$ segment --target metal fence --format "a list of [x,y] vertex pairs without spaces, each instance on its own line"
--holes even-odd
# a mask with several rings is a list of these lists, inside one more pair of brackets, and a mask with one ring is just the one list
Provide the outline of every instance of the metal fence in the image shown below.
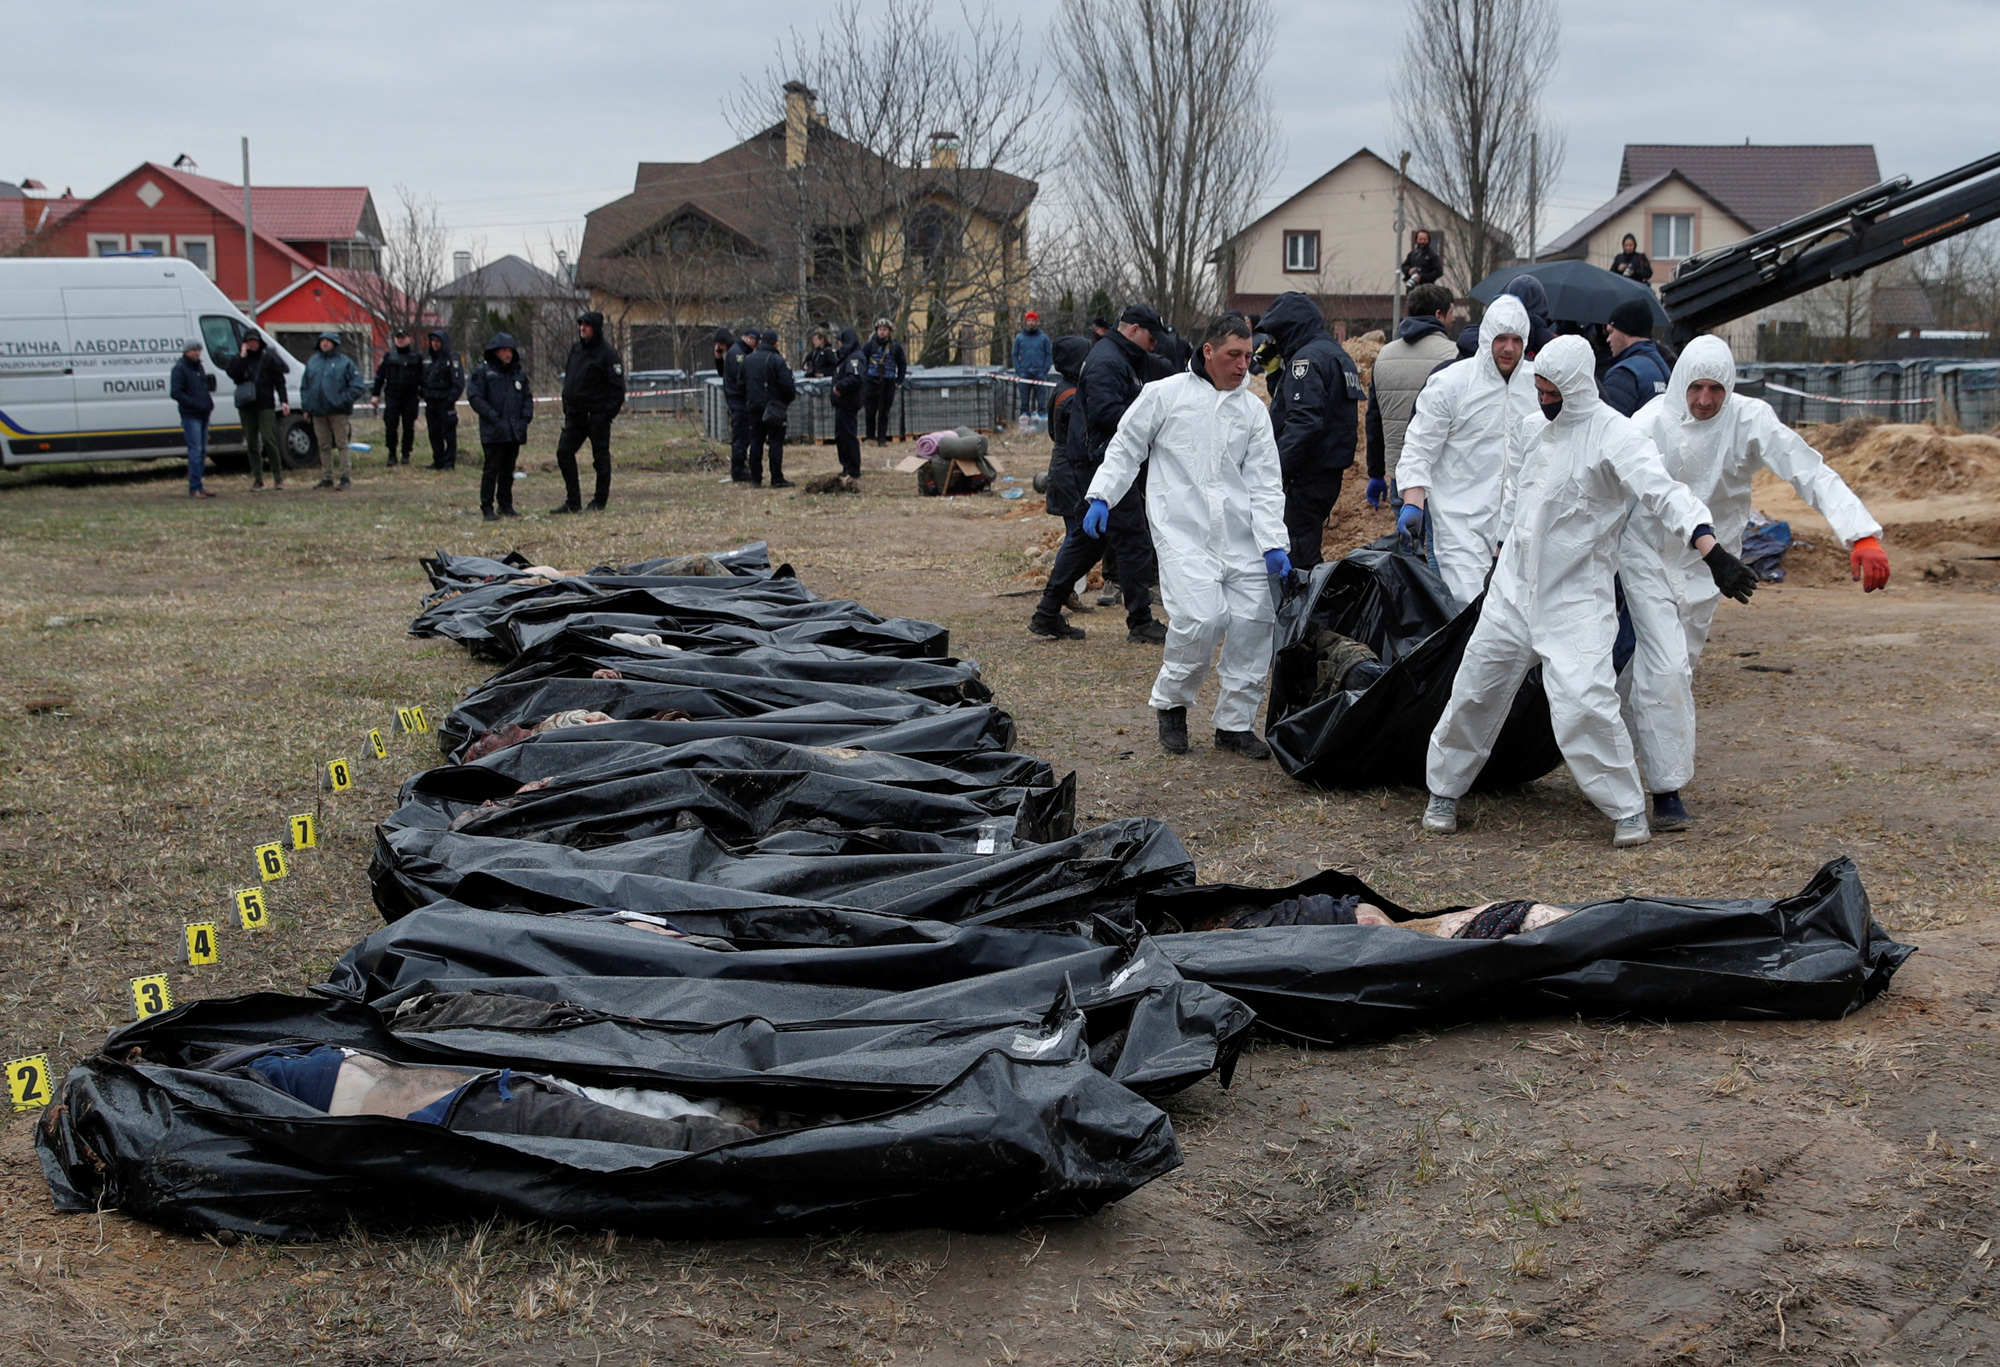
[[[1013,375],[980,367],[911,368],[897,393],[890,424],[893,435],[901,437],[961,427],[990,431],[1013,420],[1019,409]],[[798,395],[789,413],[788,440],[794,443],[833,439],[833,419],[829,379],[796,377]],[[729,413],[718,376],[706,374],[694,378],[703,387],[699,399],[705,436],[723,443],[730,439]]]
[[2000,426],[2000,361],[1970,361],[1953,358],[1917,358],[1840,364],[1739,363],[1739,388],[1770,402],[1782,420],[1790,424],[1836,422],[1859,416],[1876,416],[1891,422],[1933,421],[1975,432]]

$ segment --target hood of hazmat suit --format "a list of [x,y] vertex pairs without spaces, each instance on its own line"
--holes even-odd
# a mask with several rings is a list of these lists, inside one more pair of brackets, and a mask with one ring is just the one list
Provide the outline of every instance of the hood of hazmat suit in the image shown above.
[[1492,561],[1511,442],[1519,437],[1524,421],[1540,417],[1531,364],[1523,355],[1510,376],[1502,375],[1491,354],[1494,341],[1502,336],[1529,337],[1530,320],[1524,304],[1512,295],[1503,295],[1488,309],[1480,325],[1476,354],[1431,375],[1419,394],[1396,472],[1399,489],[1426,489],[1439,571],[1454,599],[1462,605],[1477,597]]

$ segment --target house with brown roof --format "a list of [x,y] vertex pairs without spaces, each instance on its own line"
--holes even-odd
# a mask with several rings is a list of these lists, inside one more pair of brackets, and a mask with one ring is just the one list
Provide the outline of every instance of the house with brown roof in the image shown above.
[[[1875,151],[1871,145],[1760,145],[1747,142],[1740,145],[1631,144],[1624,148],[1616,194],[1537,252],[1537,260],[1582,259],[1609,268],[1628,232],[1652,261],[1654,289],[1672,278],[1685,259],[1760,232],[1882,181]],[[1904,326],[1912,308],[1905,294],[1883,297],[1882,319],[1872,317],[1873,284],[1858,293],[1851,283],[1808,293],[1777,308],[1735,322],[1721,332],[1741,359],[1758,357],[1761,340],[1793,334],[1839,334],[1858,326],[1862,337],[1880,326]]]
[[902,165],[828,127],[809,89],[796,82],[786,85],[784,119],[701,162],[640,162],[631,193],[589,213],[575,277],[613,328],[626,333],[635,369],[708,363],[707,337],[717,328],[752,323],[782,331],[793,356],[807,326],[868,328],[878,316],[891,319],[915,361],[983,361],[1010,336],[1028,290],[1027,215],[1037,183],[996,169],[960,165],[955,133],[935,133],[925,166]]

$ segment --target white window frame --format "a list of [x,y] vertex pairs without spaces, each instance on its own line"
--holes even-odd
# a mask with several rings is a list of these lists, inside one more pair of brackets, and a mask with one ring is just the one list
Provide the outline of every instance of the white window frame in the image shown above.
[[90,233],[87,237],[87,252],[92,257],[99,257],[112,253],[118,253],[126,250],[124,234],[110,233]]
[[[1687,211],[1660,211],[1650,214],[1649,231],[1650,245],[1653,249],[1650,254],[1654,259],[1664,261],[1680,261],[1695,253],[1695,213]],[[1663,227],[1667,248],[1674,247],[1675,226],[1685,223],[1685,251],[1660,250]]]
[[215,239],[212,235],[182,235],[177,238],[176,245],[178,254],[184,258],[188,256],[187,249],[190,245],[199,245],[205,247],[207,263],[203,268],[204,274],[212,281],[215,277],[216,268]]
[[[1283,256],[1285,273],[1315,274],[1319,270],[1320,250],[1320,234],[1318,230],[1286,230],[1283,234]],[[1300,250],[1295,256],[1294,243],[1303,246],[1310,243],[1310,262],[1305,261],[1306,252]]]
[[173,239],[170,234],[160,233],[136,233],[131,235],[131,250],[138,251],[150,248],[162,257],[171,256],[173,251]]

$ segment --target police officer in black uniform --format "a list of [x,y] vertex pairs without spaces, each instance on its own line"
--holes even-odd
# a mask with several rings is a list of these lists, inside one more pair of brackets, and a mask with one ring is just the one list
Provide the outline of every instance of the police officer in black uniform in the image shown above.
[[409,464],[414,442],[416,416],[421,400],[424,358],[413,346],[411,333],[407,327],[398,326],[392,334],[392,345],[382,356],[377,365],[372,387],[373,396],[381,406],[387,452],[387,465],[394,466],[398,460],[398,427],[401,431],[401,462]]
[[1284,360],[1274,391],[1270,413],[1278,447],[1286,497],[1285,519],[1290,542],[1290,558],[1295,570],[1309,570],[1320,563],[1324,526],[1340,492],[1344,471],[1354,463],[1358,438],[1357,401],[1366,396],[1354,362],[1328,331],[1318,306],[1303,293],[1289,292],[1279,296],[1261,317],[1261,328],[1271,336]]
[[[434,470],[452,470],[456,463],[458,418],[456,406],[465,391],[466,379],[462,364],[451,348],[448,333],[441,329],[432,329],[426,333],[421,384],[427,437],[432,453]],[[408,464],[408,450],[406,446],[403,463]]]
[[611,472],[610,425],[625,402],[626,381],[621,355],[603,337],[604,315],[594,310],[584,312],[578,319],[579,340],[573,345],[564,370],[561,394],[565,422],[555,452],[566,493],[566,501],[550,511],[554,514],[576,513],[582,510],[577,453],[587,439],[590,443],[595,480],[594,496],[588,506],[591,511],[602,511],[608,500]]

